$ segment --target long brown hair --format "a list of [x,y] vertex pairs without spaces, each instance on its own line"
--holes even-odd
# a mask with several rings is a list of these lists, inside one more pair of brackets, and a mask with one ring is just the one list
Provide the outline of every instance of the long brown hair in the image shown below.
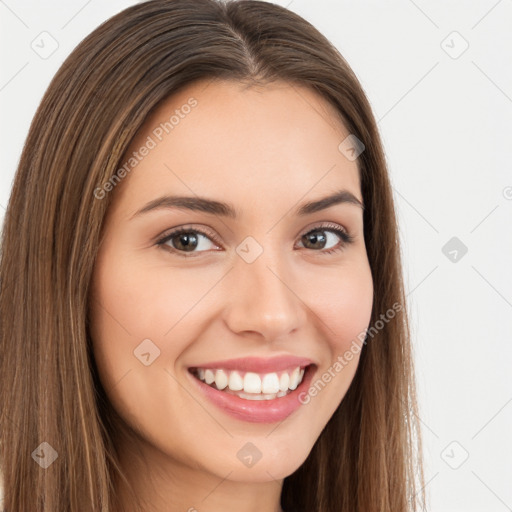
[[[403,512],[424,507],[422,458],[409,330],[402,276],[399,239],[391,189],[382,145],[370,105],[353,71],[334,46],[303,18],[284,8],[263,1],[153,0],[128,8],[96,28],[69,56],[54,77],[33,119],[16,173],[2,235],[0,274],[0,365],[1,377],[0,461],[2,465],[5,511],[116,511],[116,480],[123,477],[113,440],[114,413],[99,382],[92,351],[88,326],[88,299],[91,277],[111,194],[98,201],[94,191],[114,175],[129,144],[148,114],[165,98],[198,79],[227,80],[262,85],[277,80],[308,87],[333,104],[347,130],[363,142],[365,149],[358,159],[364,210],[364,235],[374,283],[372,327],[393,304],[402,305],[394,318],[375,331],[363,346],[359,366],[349,390],[300,468],[285,479],[281,499],[284,510],[315,512]],[[59,457],[45,469],[35,462],[42,450]]]

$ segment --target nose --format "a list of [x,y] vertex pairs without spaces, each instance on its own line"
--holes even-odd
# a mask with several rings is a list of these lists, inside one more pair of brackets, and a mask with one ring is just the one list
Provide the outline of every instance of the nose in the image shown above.
[[229,304],[225,309],[225,319],[228,326],[235,334],[249,334],[258,335],[266,341],[288,338],[293,332],[299,330],[306,320],[307,316],[304,298],[299,297],[294,290],[294,280],[289,268],[286,268],[283,258],[274,253],[270,254],[270,250],[266,250],[254,262],[248,263],[241,258],[236,258],[231,275]]

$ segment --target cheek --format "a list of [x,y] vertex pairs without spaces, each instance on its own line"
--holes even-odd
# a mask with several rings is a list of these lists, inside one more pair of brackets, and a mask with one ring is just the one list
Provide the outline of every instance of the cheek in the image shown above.
[[142,369],[146,369],[138,358],[139,354],[150,352],[150,360],[157,355],[151,368],[172,368],[192,338],[199,335],[202,325],[197,320],[197,313],[208,301],[204,298],[222,274],[210,271],[198,278],[191,277],[190,271],[184,272],[168,266],[163,268],[161,264],[148,264],[136,256],[129,256],[113,247],[105,247],[97,262],[94,273],[90,304],[91,332],[96,361],[105,387],[113,387],[130,371],[129,381]]
[[332,269],[328,272],[321,272],[323,277],[315,279],[318,293],[311,297],[310,306],[320,321],[319,325],[329,346],[332,361],[345,352],[355,340],[357,341],[366,330],[370,321],[373,302],[373,282],[370,268],[368,262],[363,259],[360,264],[354,265],[341,266],[337,269]]
[[[94,274],[90,300],[90,323],[94,357],[97,365],[101,383],[111,403],[124,421],[149,437],[157,431],[156,427],[165,429],[170,425],[177,425],[180,411],[184,411],[188,405],[180,391],[180,386],[172,376],[174,364],[188,344],[184,331],[191,326],[185,317],[193,302],[202,296],[198,290],[188,290],[185,298],[176,288],[184,284],[173,280],[166,284],[161,269],[144,267],[141,263],[113,251],[107,252],[106,257],[98,260]],[[159,436],[166,436],[165,432],[159,432]],[[177,452],[180,446],[174,446]]]
[[304,413],[310,423],[310,444],[314,443],[346,394],[352,382],[359,363],[362,342],[371,317],[373,301],[373,282],[370,268],[366,257],[359,260],[324,269],[320,272],[315,272],[316,277],[310,276],[309,283],[314,282],[316,292],[312,294],[311,287],[302,286],[302,292],[308,299],[307,304],[313,313],[312,318],[319,333],[323,349],[322,365],[318,369],[308,388],[299,398],[304,407]]
[[[149,275],[136,266],[136,262],[109,247],[105,247],[98,260],[94,271],[90,302],[91,332],[95,357],[103,384],[106,389],[115,387],[128,372],[132,372],[128,380],[143,366],[141,359],[137,359],[138,347],[148,347],[152,359],[159,354],[155,361],[160,357],[163,347],[161,341],[163,332],[169,329],[169,325],[165,325],[165,318],[158,318],[153,305],[158,299],[153,296],[153,284],[147,280]],[[149,344],[146,340],[152,340]]]
[[207,283],[203,285],[192,279],[185,281],[179,277],[179,273],[159,268],[149,268],[135,258],[117,258],[115,254],[110,254],[107,260],[99,262],[95,274],[94,298],[91,303],[95,316],[93,323],[100,332],[100,338],[108,339],[110,343],[133,346],[132,351],[138,343],[147,338],[158,340],[163,340],[165,336],[187,313],[201,297]]

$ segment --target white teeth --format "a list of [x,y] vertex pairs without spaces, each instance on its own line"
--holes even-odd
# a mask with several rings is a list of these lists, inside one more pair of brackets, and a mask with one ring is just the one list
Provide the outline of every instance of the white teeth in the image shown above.
[[244,384],[243,388],[245,393],[261,393],[261,379],[259,375],[255,373],[249,372],[245,374],[244,379]]
[[295,368],[292,373],[290,377],[290,379],[289,388],[294,391],[297,387],[299,383],[299,378],[300,368]]
[[230,373],[229,378],[228,385],[230,390],[237,391],[242,390],[244,386],[243,381],[241,377],[238,372],[234,371]]
[[250,393],[246,393],[242,391],[232,391],[228,388],[224,390],[224,392],[249,400],[273,400],[273,399],[285,396],[289,392],[280,391],[277,393],[264,394],[262,393],[258,394]]
[[206,384],[210,384],[213,383],[215,379],[215,375],[213,371],[209,369],[206,369],[205,371],[205,375],[204,375]]
[[246,372],[232,371],[221,369],[207,369],[197,368],[196,376],[210,386],[214,384],[217,389],[248,399],[263,400],[268,400],[284,396],[292,390],[295,390],[302,381],[305,372],[304,368],[297,367],[290,371],[285,371],[278,375],[279,371],[260,375],[254,372]]
[[290,378],[289,374],[285,372],[285,373],[282,374],[280,378],[280,386],[279,386],[281,391],[287,391],[289,388],[289,384]]
[[228,376],[226,372],[221,369],[216,371],[215,376],[215,383],[218,389],[222,390],[228,386]]
[[245,399],[250,400],[269,400],[274,399],[276,398],[276,394],[260,394],[262,393],[257,394],[251,393],[240,392],[236,394],[238,396]]
[[277,393],[280,389],[280,384],[279,379],[276,373],[265,374],[262,381],[261,392],[266,394]]

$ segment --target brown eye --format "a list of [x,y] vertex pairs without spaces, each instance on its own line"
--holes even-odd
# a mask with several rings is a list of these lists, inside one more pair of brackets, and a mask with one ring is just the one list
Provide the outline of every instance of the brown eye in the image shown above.
[[214,238],[213,234],[209,234],[198,229],[186,228],[179,228],[170,232],[157,242],[158,245],[170,251],[183,256],[194,256],[203,252],[207,252],[212,249],[218,249],[218,246],[211,240]]
[[197,247],[199,243],[198,236],[192,232],[182,233],[173,235],[168,241],[172,241],[172,245],[174,249],[187,251],[189,252],[192,251]]
[[301,237],[301,242],[306,249],[311,249],[328,254],[342,249],[347,245],[353,242],[353,238],[345,231],[337,227],[318,227],[308,232]]
[[306,248],[317,249],[323,249],[327,241],[327,237],[323,230],[316,230],[310,232],[302,237],[303,242]]

